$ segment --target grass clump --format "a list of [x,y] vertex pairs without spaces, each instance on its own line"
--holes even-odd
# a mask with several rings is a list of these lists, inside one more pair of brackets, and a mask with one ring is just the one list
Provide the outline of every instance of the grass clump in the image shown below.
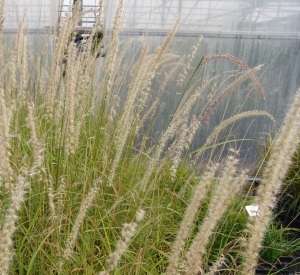
[[[228,152],[226,158],[217,166],[209,161],[198,178],[195,169],[189,165],[189,149],[198,130],[210,121],[221,104],[246,80],[250,79],[258,90],[258,97],[265,94],[255,74],[257,70],[250,68],[242,61],[230,55],[206,56],[199,61],[196,69],[191,68],[195,52],[201,44],[202,37],[187,56],[181,57],[171,52],[169,47],[180,20],[175,21],[173,28],[160,47],[151,52],[146,43],[135,43],[119,40],[122,0],[118,9],[114,28],[109,40],[106,36],[98,47],[107,46],[108,50],[105,58],[94,49],[92,39],[78,50],[73,40],[76,26],[80,19],[79,0],[72,16],[67,17],[55,44],[55,51],[40,67],[30,71],[30,64],[34,64],[35,59],[26,48],[27,32],[20,28],[17,42],[13,51],[0,45],[0,63],[11,65],[1,73],[0,94],[1,145],[0,172],[1,181],[0,192],[0,225],[0,274],[38,274],[42,273],[57,274],[196,274],[200,272],[214,272],[219,269],[234,273],[253,274],[259,254],[259,249],[271,217],[271,209],[274,203],[274,196],[280,189],[282,179],[288,168],[286,164],[296,145],[297,113],[298,96],[282,130],[291,140],[287,148],[279,134],[274,157],[279,162],[268,166],[257,196],[253,200],[261,206],[261,214],[254,220],[246,219],[243,207],[247,199],[241,199],[243,183],[247,176],[247,171],[239,168],[238,151]],[[223,59],[238,66],[242,71],[237,73],[237,78],[220,92],[214,88],[217,75],[210,79],[194,78],[205,65],[217,59]],[[180,96],[165,124],[158,130],[161,100],[165,95],[165,87],[177,78]],[[269,114],[255,110],[226,120],[211,134],[214,141],[226,126],[244,117],[265,115],[272,119]],[[195,106],[212,88],[211,99],[198,114]],[[158,93],[154,92],[157,82],[168,66],[173,66],[171,72],[159,86]],[[275,194],[271,190],[270,182],[276,182]],[[283,148],[284,158],[275,155]],[[136,50],[134,55],[130,50],[133,45]],[[215,143],[209,139],[207,146]]]

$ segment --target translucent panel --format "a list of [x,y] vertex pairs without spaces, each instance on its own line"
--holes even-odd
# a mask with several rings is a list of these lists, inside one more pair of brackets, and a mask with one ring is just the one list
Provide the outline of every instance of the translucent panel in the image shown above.
[[[203,155],[204,160],[219,156],[219,152],[226,153],[229,148],[239,149],[239,156],[247,166],[251,166],[259,157],[264,144],[280,125],[295,91],[300,85],[300,72],[299,68],[300,60],[300,0],[275,1],[265,0],[226,0],[220,1],[182,0],[128,0],[125,8],[121,33],[124,40],[131,39],[137,43],[146,42],[152,50],[161,45],[170,29],[177,15],[180,14],[181,24],[175,35],[169,52],[183,58],[189,54],[196,42],[199,35],[203,34],[204,39],[195,56],[189,74],[194,76],[193,80],[190,85],[197,81],[215,78],[211,90],[215,90],[217,94],[222,92],[236,77],[236,72],[241,73],[240,67],[225,59],[217,58],[205,66],[198,66],[204,55],[226,54],[234,56],[252,68],[262,65],[261,69],[256,73],[266,93],[266,97],[262,98],[258,95],[254,85],[249,80],[237,87],[230,97],[225,100],[211,118],[208,125],[203,125],[193,142],[192,150],[196,150],[202,146],[209,135],[222,121],[238,113],[251,110],[260,110],[267,111],[276,118],[276,125],[267,118],[259,117],[251,118],[236,122],[218,136],[216,142],[223,145],[215,148],[213,153],[209,150],[205,151]],[[160,102],[159,116],[152,135],[159,133],[168,123],[184,91],[185,86],[178,86],[178,74],[172,80],[165,89],[165,97]],[[105,20],[105,26],[107,34],[111,31],[118,2],[117,0],[106,1]],[[196,116],[200,118],[210,95],[205,93],[193,111]],[[160,76],[156,76],[152,84],[153,93],[158,90],[166,75],[170,73],[172,65]],[[131,54],[137,54],[134,47]]]
[[27,29],[27,40],[26,47],[33,63],[38,62],[42,59],[48,62],[52,53],[53,53],[54,47],[55,36],[57,32],[58,24],[58,14],[59,0],[6,0],[4,10],[4,20],[2,32],[4,33],[3,40],[7,48],[13,50],[17,47],[16,42],[20,24],[23,22],[22,27],[23,29]]
[[24,19],[24,27],[27,27],[29,29],[37,29],[50,28],[56,29],[58,21],[58,12],[59,0],[5,0],[5,14],[4,29],[17,29],[20,22]]
[[[140,0],[128,0],[123,24],[124,30],[169,30],[177,14],[181,14],[181,24],[180,31],[185,32],[229,32],[264,33],[268,34],[273,33],[292,33],[299,32],[300,28],[300,0],[294,0],[278,1],[270,0],[217,0],[202,1],[196,0],[150,0],[146,1]],[[107,1],[107,13],[106,24],[109,29],[112,24],[114,15],[118,1],[116,0]]]

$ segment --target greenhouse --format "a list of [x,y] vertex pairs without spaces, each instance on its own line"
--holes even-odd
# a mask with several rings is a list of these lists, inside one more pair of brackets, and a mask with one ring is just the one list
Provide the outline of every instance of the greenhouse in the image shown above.
[[300,0],[10,0],[0,0],[0,60],[1,64],[0,99],[0,274],[125,274],[164,274],[168,275],[231,274],[251,275],[268,274],[298,274],[300,270],[300,45]]

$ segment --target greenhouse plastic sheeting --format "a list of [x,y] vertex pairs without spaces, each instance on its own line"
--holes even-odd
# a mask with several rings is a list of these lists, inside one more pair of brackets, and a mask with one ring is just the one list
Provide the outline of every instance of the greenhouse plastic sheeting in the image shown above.
[[5,11],[4,15],[5,19],[4,24],[4,31],[8,29],[14,30],[18,28],[20,22],[23,22],[24,17],[24,27],[28,28],[29,30],[34,29],[38,29],[51,28],[55,29],[57,27],[58,19],[58,14],[59,0],[5,0]]
[[[198,0],[150,0],[146,1],[140,0],[127,0],[126,5],[125,14],[123,22],[123,29],[134,31],[169,30],[176,16],[180,13],[181,19],[181,25],[178,32],[234,32],[267,34],[284,33],[296,33],[300,31],[300,0],[288,0],[284,1],[280,0],[238,0],[208,0],[204,1]],[[106,25],[109,30],[112,25],[115,12],[119,1],[117,0],[110,0],[106,2]]]
[[[296,90],[300,85],[300,0],[276,1],[272,0],[226,0],[220,1],[182,0],[127,0],[125,5],[121,32],[123,39],[132,38],[135,44],[147,42],[149,49],[155,50],[162,43],[172,26],[177,15],[180,14],[180,25],[170,46],[170,52],[183,57],[189,54],[198,37],[203,33],[203,41],[196,54],[191,67],[196,68],[204,55],[225,54],[231,55],[241,60],[252,68],[262,66],[257,75],[265,90],[267,96],[263,99],[256,95],[250,82],[241,85],[234,93],[230,99],[223,104],[211,119],[209,124],[202,128],[193,143],[192,150],[196,150],[203,145],[208,135],[223,120],[237,113],[254,109],[267,111],[275,117],[276,125],[266,118],[251,118],[235,123],[234,127],[229,127],[228,132],[224,131],[217,141],[221,144],[229,144],[224,147],[220,146],[222,152],[226,153],[228,149],[234,147],[239,151],[239,156],[249,166],[258,159],[268,139],[279,127]],[[232,76],[239,67],[226,60],[217,59],[200,69],[195,75],[196,79],[209,79],[217,75],[216,87],[222,87]],[[153,129],[154,133],[158,132],[168,124],[168,119],[176,107],[181,94],[175,78],[166,88],[166,97],[161,103],[159,122],[158,128]],[[117,0],[108,0],[105,7],[105,29],[107,33],[111,32],[118,2]],[[200,113],[207,101],[207,94],[197,104],[196,113]],[[152,85],[154,93],[163,81],[164,75],[160,79],[158,75]],[[137,51],[133,46],[132,55]],[[216,149],[216,157],[221,153]]]

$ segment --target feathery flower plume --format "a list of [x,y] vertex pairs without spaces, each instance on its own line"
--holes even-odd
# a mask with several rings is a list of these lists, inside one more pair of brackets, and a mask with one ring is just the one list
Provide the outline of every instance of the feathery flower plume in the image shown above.
[[72,42],[69,46],[68,50],[67,73],[67,78],[66,83],[67,87],[66,96],[66,103],[67,121],[66,141],[67,141],[66,147],[67,151],[69,154],[73,154],[75,150],[75,145],[74,147],[75,139],[74,141],[75,123],[75,98],[76,80],[77,72],[75,64],[75,62],[77,51],[76,47]]
[[131,121],[132,123],[132,118],[136,100],[137,100],[140,93],[144,71],[144,68],[146,61],[147,56],[148,48],[146,44],[144,44],[142,50],[142,52],[139,59],[133,67],[132,73],[132,77],[133,77],[129,86],[129,89],[128,94],[126,99],[126,103],[124,107],[124,111],[120,120],[119,121],[117,129],[117,137],[116,144],[118,144],[123,137],[128,121],[130,125]]
[[195,103],[196,104],[207,87],[216,80],[219,76],[218,75],[214,77],[212,77],[206,81],[199,87],[195,90],[193,92],[190,96],[187,92],[184,97],[181,101],[177,109],[173,119],[175,121],[179,121],[183,118],[186,119],[191,110]]
[[[265,116],[267,117],[274,123],[276,122],[272,115],[269,114],[269,113],[262,111],[254,110],[252,111],[248,111],[237,114],[225,120],[218,125],[210,135],[207,139],[202,148],[204,148],[208,146],[213,143],[218,136],[220,132],[226,128],[229,125],[237,121],[238,120],[249,117],[261,116]],[[196,157],[199,157],[203,151],[203,150],[199,152]]]
[[7,213],[5,217],[3,226],[0,232],[0,275],[6,275],[10,274],[10,264],[12,259],[13,253],[13,235],[16,230],[16,223],[18,219],[18,212],[21,208],[22,202],[23,204],[26,188],[30,185],[26,181],[25,176],[19,174],[16,184],[13,189],[11,193],[11,203]]
[[56,199],[55,207],[56,211],[57,221],[63,220],[65,201],[66,191],[66,184],[64,176],[63,175],[60,179],[56,194],[53,194]]
[[85,56],[85,61],[81,60],[81,55],[78,56],[78,49],[75,48],[75,55],[73,60],[74,64],[74,68],[72,70],[73,77],[72,82],[73,96],[73,113],[72,118],[73,122],[73,126],[69,125],[69,130],[71,130],[70,135],[70,143],[71,147],[69,152],[74,153],[79,143],[81,130],[88,112],[88,98],[86,95],[86,91],[90,84],[91,80],[91,71],[94,66],[95,65],[90,63],[95,61],[92,56],[91,49]]
[[182,157],[184,153],[189,147],[191,145],[195,135],[198,130],[200,125],[201,125],[195,115],[193,115],[189,127],[186,127],[182,134],[179,138],[179,140],[176,144],[175,155],[173,158],[173,164],[171,168],[171,176],[172,180],[175,180],[177,172],[178,167],[180,163]]
[[[57,84],[59,78],[64,72],[60,70],[65,68],[64,64],[65,62],[65,51],[67,48],[68,42],[72,37],[72,33],[77,25],[78,19],[78,13],[80,5],[80,1],[76,1],[72,14],[71,11],[67,13],[67,16],[61,27],[58,38],[56,42],[54,57],[52,64],[49,82],[49,86],[47,91],[45,104],[46,103],[47,114],[49,117],[53,117],[53,114],[55,103]],[[60,100],[57,101],[60,102]]]
[[208,171],[205,173],[196,186],[193,196],[185,212],[183,220],[182,220],[174,243],[171,252],[169,259],[169,264],[166,271],[166,275],[172,275],[179,274],[179,267],[181,258],[181,254],[184,248],[187,239],[192,232],[193,226],[194,221],[198,212],[202,201],[205,197],[207,193],[208,187],[212,182],[213,178],[214,178],[217,167],[216,165],[210,167]]
[[151,118],[151,116],[153,116],[158,107],[159,99],[157,98],[151,105],[145,113],[141,118],[136,117],[136,121],[137,121],[135,129],[135,135],[137,136],[139,132],[140,128],[141,130],[146,120]]
[[14,54],[11,58],[11,61],[8,63],[10,63],[9,68],[10,77],[9,82],[9,89],[12,95],[16,90],[17,89],[17,85],[16,68],[16,57]]
[[[80,209],[73,226],[70,234],[67,240],[65,249],[63,252],[63,258],[68,259],[71,257],[74,247],[79,231],[81,225],[85,217],[88,210],[91,206],[98,193],[99,189],[99,184],[102,182],[101,179],[97,179],[87,195],[83,200],[81,204]],[[60,265],[64,264],[61,261]]]
[[[25,30],[23,35],[22,36],[23,41],[21,42],[22,48],[19,50],[22,50],[21,65],[20,70],[21,68],[21,77],[19,91],[19,97],[21,102],[25,102],[26,98],[26,82],[27,74],[26,76],[27,70],[27,30]],[[22,32],[23,32],[23,30],[19,30]]]
[[159,61],[158,65],[160,72],[164,71],[169,72],[170,69],[174,68],[174,66],[181,64],[180,61],[180,56],[173,53],[166,53],[161,56],[161,60]]
[[30,130],[31,135],[30,136],[30,142],[32,147],[34,160],[33,164],[30,169],[29,176],[32,177],[38,175],[44,168],[43,169],[44,151],[44,143],[41,141],[39,141],[37,136],[36,129],[36,121],[34,113],[34,104],[29,102],[28,103],[28,110],[27,121],[27,125]]
[[210,267],[209,272],[204,275],[213,275],[218,274],[218,271],[219,273],[221,267],[223,267],[226,263],[226,259],[224,255],[222,253],[221,255],[217,261]]
[[137,108],[137,117],[141,113],[148,99],[149,99],[150,85],[157,72],[158,67],[162,57],[164,53],[168,47],[174,36],[176,32],[180,22],[180,16],[178,15],[175,19],[174,23],[171,29],[163,43],[154,53],[149,62],[148,68],[145,77],[143,81],[142,90],[141,94]]
[[[181,133],[179,137],[178,136],[178,141],[175,141],[173,144],[175,143],[177,145],[173,145],[169,148],[168,149],[169,152],[172,152],[171,154],[174,154],[172,161],[172,165],[170,169],[171,175],[171,181],[174,182],[176,178],[178,166],[180,165],[181,157],[185,147],[185,140],[187,135],[188,129],[187,122],[183,123]],[[175,152],[173,153],[172,150],[174,146],[175,148]]]
[[34,112],[34,103],[32,102],[28,102],[28,107],[27,122],[27,126],[30,130],[30,137],[32,145],[34,146],[38,143],[38,139],[36,129],[36,124]]
[[177,81],[177,85],[180,86],[181,86],[186,78],[187,75],[189,70],[191,69],[191,64],[194,59],[199,47],[203,40],[203,35],[201,35],[197,40],[196,44],[192,47],[192,51],[189,54],[187,58],[186,62],[184,62],[183,72],[181,73],[179,78]]
[[[140,183],[141,188],[144,192],[147,187],[149,179],[154,171],[157,164],[164,150],[167,143],[174,135],[182,125],[184,125],[190,111],[192,107],[197,101],[209,83],[214,80],[209,80],[198,88],[194,93],[184,104],[180,104],[179,108],[175,112],[169,125],[165,132],[163,132],[155,152],[151,160],[150,161],[149,166],[144,176]],[[194,129],[196,132],[197,124]]]
[[104,0],[99,0],[98,7],[99,5],[99,15],[97,19],[99,22],[99,26],[102,30],[103,25],[103,21],[104,5]]
[[166,90],[165,89],[168,84],[171,80],[171,79],[175,77],[176,75],[177,70],[179,69],[181,64],[180,61],[178,62],[172,66],[169,70],[164,73],[165,74],[163,80],[163,81],[160,85],[158,94],[162,94],[161,93]]
[[222,176],[219,183],[218,183],[213,192],[211,200],[208,208],[207,213],[203,221],[200,226],[199,230],[190,247],[186,255],[186,264],[187,266],[185,272],[187,274],[196,274],[203,269],[203,256],[209,243],[210,238],[214,231],[214,229],[224,214],[230,203],[232,198],[241,190],[242,185],[245,181],[246,177],[246,172],[242,171],[240,175],[235,180],[236,168],[238,160],[232,156],[229,156],[226,161],[222,172]]
[[136,232],[138,224],[143,220],[145,214],[144,210],[139,209],[136,213],[135,217],[135,221],[133,221],[128,224],[124,224],[121,234],[123,239],[119,239],[117,243],[116,250],[111,254],[110,254],[108,259],[107,260],[107,267],[105,271],[99,272],[99,275],[103,275],[110,274],[117,266],[122,256],[126,251],[129,245],[129,244]]
[[202,64],[206,64],[212,60],[221,59],[225,59],[230,61],[238,65],[243,71],[248,73],[249,74],[249,78],[251,79],[257,90],[264,99],[265,95],[265,92],[263,87],[259,80],[252,70],[252,69],[241,60],[234,56],[229,54],[213,54],[215,55],[210,55],[204,56],[202,60]]
[[4,25],[4,19],[5,21],[4,12],[5,4],[5,0],[1,0],[0,2],[0,36],[2,32],[1,31],[3,29]]
[[12,116],[12,112],[13,111],[8,108],[7,108],[4,91],[3,89],[0,89],[0,145],[0,176],[4,181],[5,183],[5,187],[9,190],[11,189],[11,184],[13,171],[10,165],[10,135],[9,130]]
[[200,123],[203,124],[208,124],[211,117],[216,109],[219,105],[225,98],[227,96],[231,93],[240,85],[249,78],[249,73],[253,71],[259,70],[261,66],[259,66],[253,69],[250,69],[247,71],[241,76],[235,80],[229,85],[221,93],[210,105],[204,112],[204,113],[200,119]]
[[189,98],[185,104],[181,104],[175,113],[168,127],[165,132],[163,132],[153,157],[150,161],[149,166],[140,184],[143,191],[145,191],[147,187],[150,178],[155,169],[156,165],[160,158],[167,143],[174,135],[180,127],[186,123],[185,120],[186,120],[191,109],[207,86],[210,81],[208,81],[198,88],[190,98]]
[[258,188],[254,204],[259,205],[259,215],[257,215],[255,219],[249,221],[247,225],[247,231],[250,236],[245,242],[244,261],[242,268],[242,274],[255,274],[255,267],[256,267],[260,249],[268,226],[272,217],[272,211],[276,204],[276,195],[280,192],[283,180],[286,175],[293,156],[299,143],[300,123],[300,88],[296,94],[292,104],[288,112],[281,128],[273,144],[272,152],[268,161],[264,172],[262,176],[262,181]]
[[[24,32],[23,25],[24,21],[22,20],[21,20],[18,27],[18,31],[16,44],[15,53],[14,57],[15,57],[16,70],[20,70],[21,68],[22,59],[23,47],[22,45]],[[24,15],[25,17],[25,12]]]
[[[121,26],[124,2],[123,0],[120,0],[117,9],[116,14],[114,18],[114,23],[110,40],[109,47],[109,51],[106,60],[106,89],[105,87],[106,93],[106,97],[105,99],[107,104],[107,108],[111,107],[110,106],[111,95],[112,81],[112,75],[114,71],[116,68],[116,62],[117,56],[119,49],[119,34],[121,30]],[[109,110],[110,109],[105,110],[108,112]]]
[[116,139],[116,143],[117,147],[116,154],[113,161],[112,166],[110,170],[110,174],[108,180],[108,184],[112,185],[115,175],[115,172],[119,163],[126,141],[131,129],[132,123],[134,119],[134,107],[137,97],[139,94],[140,83],[138,81],[140,76],[141,68],[144,62],[146,56],[147,50],[147,46],[145,45],[142,52],[140,59],[137,63],[134,73],[135,76],[130,86],[130,87],[123,114],[118,124],[118,133]]
[[[114,68],[117,68],[112,71],[112,72],[110,76],[111,84],[111,88],[109,91],[109,96],[112,100],[116,93],[119,89],[124,83],[124,77],[127,73],[128,69],[128,65],[124,64],[124,60],[128,57],[128,51],[132,45],[132,40],[130,39],[122,43],[122,50],[117,52],[117,57],[115,61],[115,65]],[[107,73],[106,67],[102,66],[102,72],[106,77]],[[104,82],[104,86],[103,84],[104,90],[108,94],[108,90],[105,90],[107,87],[105,86],[107,82]],[[112,103],[106,99],[106,101],[110,103],[111,104],[106,106],[112,106]]]
[[44,143],[41,141],[39,141],[34,147],[34,160],[33,164],[30,169],[29,174],[30,177],[32,177],[40,175],[40,171],[44,171],[43,163],[44,159],[44,150],[45,152]]
[[48,188],[48,196],[50,212],[50,218],[51,222],[55,222],[57,217],[55,204],[54,197],[55,196],[54,193],[53,180],[51,176],[51,174],[48,180],[47,178]]

